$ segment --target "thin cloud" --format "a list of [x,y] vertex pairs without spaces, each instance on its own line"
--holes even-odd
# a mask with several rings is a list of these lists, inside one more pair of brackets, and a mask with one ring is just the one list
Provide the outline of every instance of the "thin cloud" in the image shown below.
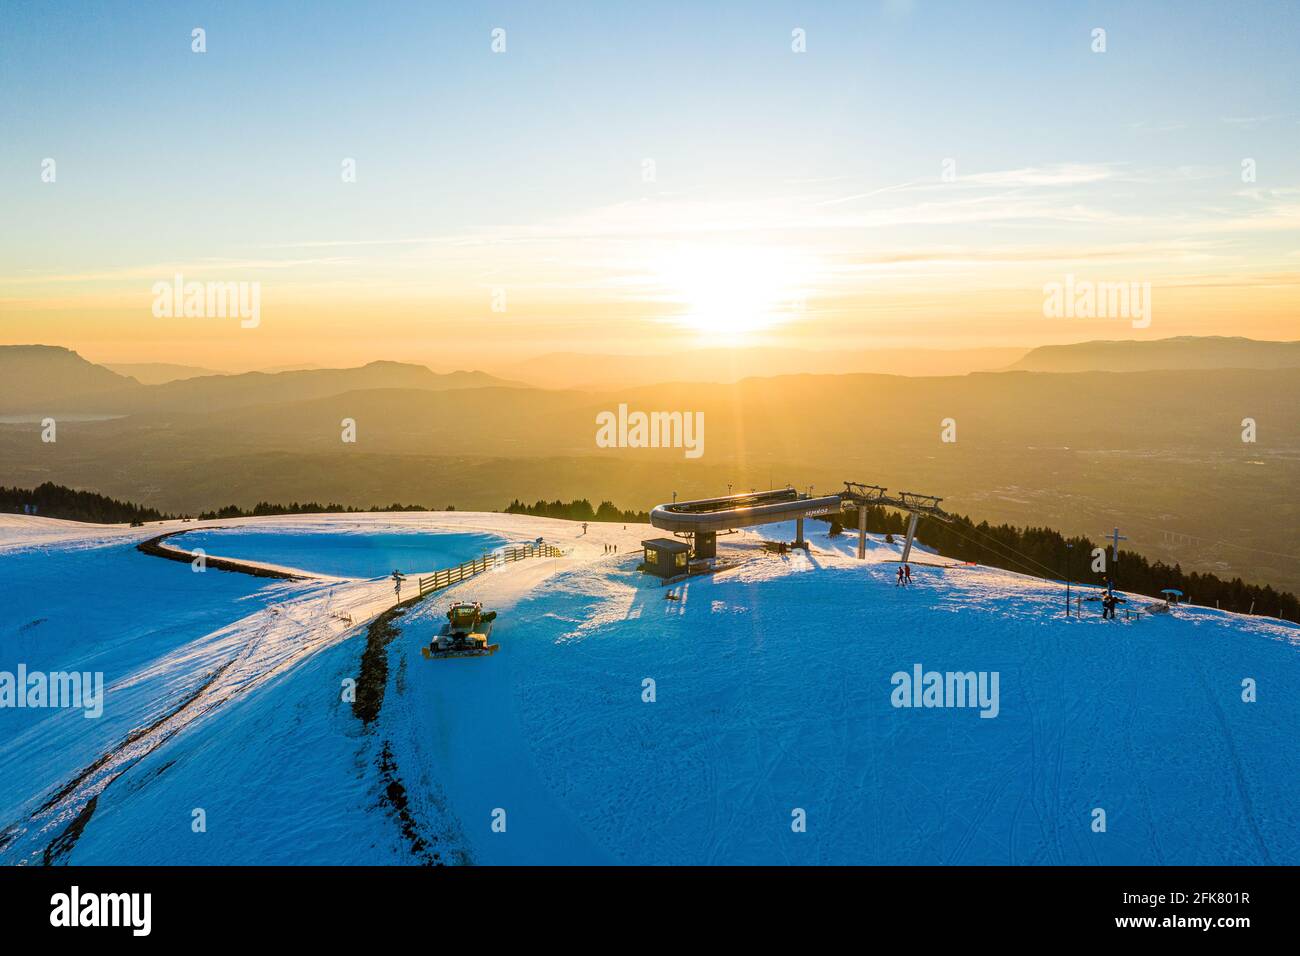
[[1232,125],[1250,128],[1278,120],[1288,118],[1295,114],[1277,113],[1251,116],[1231,117],[1221,117],[1221,122]]
[[355,259],[335,257],[306,259],[210,259],[124,267],[90,272],[35,275],[2,276],[0,282],[8,284],[68,283],[141,279],[157,281],[171,278],[178,273],[193,279],[202,276],[218,276],[229,279],[234,272],[245,271],[278,270],[291,268],[354,263]]

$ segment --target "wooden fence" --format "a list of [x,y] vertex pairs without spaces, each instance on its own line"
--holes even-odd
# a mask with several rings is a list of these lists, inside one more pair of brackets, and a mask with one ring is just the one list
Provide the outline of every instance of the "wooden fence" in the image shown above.
[[505,548],[495,552],[489,552],[480,557],[453,567],[440,570],[431,575],[418,579],[419,593],[421,597],[433,591],[441,589],[462,581],[493,568],[502,567],[508,563],[535,557],[561,557],[563,553],[560,548],[549,544],[529,544]]

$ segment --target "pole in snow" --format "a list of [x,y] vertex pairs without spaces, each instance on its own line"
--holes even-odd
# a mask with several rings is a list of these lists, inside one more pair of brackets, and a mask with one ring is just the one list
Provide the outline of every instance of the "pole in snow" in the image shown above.
[[866,542],[867,512],[865,503],[858,506],[858,523],[859,537],[858,552],[857,556],[859,560],[865,560]]
[[1071,576],[1070,561],[1073,545],[1070,543],[1066,543],[1066,567],[1067,573],[1066,578],[1067,586],[1067,590],[1065,610],[1067,619],[1070,615],[1071,585]]

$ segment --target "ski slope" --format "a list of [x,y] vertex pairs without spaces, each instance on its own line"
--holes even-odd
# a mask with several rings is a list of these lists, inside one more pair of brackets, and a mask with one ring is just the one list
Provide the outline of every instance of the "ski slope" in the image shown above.
[[[94,800],[92,821],[113,817],[108,801],[178,765],[175,755],[211,734],[217,742],[205,754],[236,743],[235,764],[256,770],[254,755],[267,752],[276,774],[301,763],[302,753],[324,760],[326,750],[267,749],[268,728],[281,724],[280,709],[291,695],[283,689],[304,679],[299,665],[326,666],[334,659],[327,652],[355,637],[365,623],[395,603],[391,581],[322,575],[303,582],[275,582],[214,570],[195,574],[187,564],[154,559],[135,550],[135,543],[168,531],[190,530],[181,522],[159,522],[137,530],[0,515],[0,583],[13,597],[0,624],[0,670],[15,671],[19,662],[32,671],[102,671],[107,686],[103,717],[87,720],[80,710],[0,708],[0,762],[24,772],[4,775],[0,793],[0,858],[7,862],[41,862],[57,838]],[[371,530],[380,535],[432,533],[462,550],[456,560],[471,558],[486,536],[430,527],[427,517],[397,516],[393,519],[296,516],[269,520],[235,519],[206,525],[237,530],[248,525],[290,537],[330,528],[342,549],[349,550],[349,531]],[[199,862],[211,851],[218,861],[263,860],[260,840],[271,833],[256,834],[254,856],[241,857],[224,841],[196,841],[177,846],[156,838],[160,820],[147,800],[140,834],[113,844],[108,860]],[[252,744],[242,746],[237,719],[215,720],[250,704],[258,724]],[[208,793],[218,778],[206,757],[196,769]],[[355,648],[344,648],[341,666],[355,678]],[[252,778],[243,794],[254,799],[266,779]],[[183,537],[168,540],[174,548],[188,545]],[[269,813],[280,814],[281,805],[266,805]],[[105,827],[82,831],[92,838]],[[240,792],[223,786],[222,796]]]
[[[895,586],[897,547],[872,537],[866,562],[856,560],[856,535],[831,539],[814,524],[810,554],[766,554],[761,539],[792,539],[793,527],[767,526],[723,539],[735,567],[669,588],[635,571],[648,526],[591,525],[500,514],[443,513],[248,519],[212,523],[287,535],[310,531],[316,544],[298,566],[318,579],[286,583],[208,572],[138,554],[132,544],[161,530],[106,528],[0,515],[0,580],[24,595],[0,617],[0,669],[95,665],[110,677],[104,718],[88,721],[78,712],[0,710],[0,760],[24,772],[4,775],[1,861],[35,862],[79,816],[84,824],[54,863],[471,863],[1294,864],[1300,862],[1300,753],[1293,743],[1300,712],[1300,627],[1195,607],[1133,621],[1102,621],[1095,604],[1066,620],[1061,586],[997,569],[949,566],[941,556],[916,552],[912,588]],[[566,549],[564,558],[521,561],[434,595],[395,618],[382,709],[364,726],[342,694],[358,670],[369,621],[394,603],[389,583],[337,575],[329,540],[414,532],[491,536],[510,544],[542,536]],[[970,708],[894,708],[890,676],[918,664],[927,670],[997,672],[1000,695],[995,719]],[[419,655],[452,600],[475,599],[498,611],[493,658],[427,662]],[[37,809],[103,752],[113,755],[54,808]],[[123,735],[170,714],[161,727],[122,749]],[[92,564],[99,591],[46,582],[86,577]],[[1244,679],[1256,682],[1258,701],[1242,701]],[[1106,832],[1093,832],[1096,809],[1105,810]]]

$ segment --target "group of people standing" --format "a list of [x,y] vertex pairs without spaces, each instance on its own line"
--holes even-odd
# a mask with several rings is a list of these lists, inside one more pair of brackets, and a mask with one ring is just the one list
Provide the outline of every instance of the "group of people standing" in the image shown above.
[[604,544],[605,554],[609,554],[618,553],[618,546],[615,544],[608,544]]
[[897,571],[897,579],[896,586],[909,586],[912,582],[911,573],[909,564],[902,564]]

